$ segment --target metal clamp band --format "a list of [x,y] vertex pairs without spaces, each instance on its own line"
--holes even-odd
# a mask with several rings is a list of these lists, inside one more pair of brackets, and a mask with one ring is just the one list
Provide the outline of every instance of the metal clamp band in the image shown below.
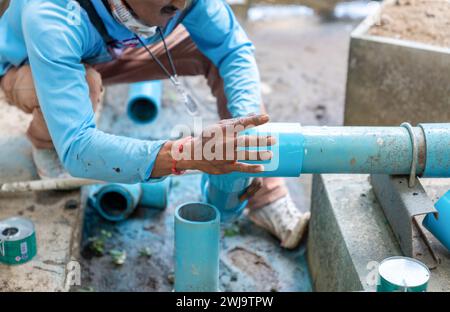
[[416,184],[416,170],[418,162],[419,147],[418,146],[417,139],[412,126],[410,123],[405,122],[401,124],[401,128],[402,127],[406,128],[409,134],[411,139],[413,152],[412,159],[410,174],[409,178],[409,182],[408,184],[410,188],[415,186]]

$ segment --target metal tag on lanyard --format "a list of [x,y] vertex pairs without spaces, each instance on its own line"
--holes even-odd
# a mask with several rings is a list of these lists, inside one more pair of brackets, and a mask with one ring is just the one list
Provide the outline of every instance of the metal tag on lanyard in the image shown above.
[[182,84],[178,77],[171,53],[167,46],[162,30],[158,26],[158,31],[160,35],[173,72],[173,75],[169,71],[159,59],[154,54],[147,46],[143,40],[137,35],[136,36],[137,39],[163,71],[175,87],[177,91],[181,97],[188,112],[192,116],[199,116],[199,105],[197,101],[193,96],[189,90]]
[[189,90],[179,81],[178,76],[172,76],[170,79],[174,85],[177,91],[181,97],[188,112],[190,116],[198,116],[199,112],[199,105],[195,98],[194,98]]

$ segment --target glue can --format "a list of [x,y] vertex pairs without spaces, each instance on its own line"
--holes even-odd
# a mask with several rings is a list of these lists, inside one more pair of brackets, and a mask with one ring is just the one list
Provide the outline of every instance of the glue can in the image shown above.
[[427,266],[421,262],[413,258],[396,256],[388,258],[381,262],[378,268],[378,279],[377,292],[426,292],[430,276],[430,272]]
[[8,265],[16,265],[25,263],[31,260],[36,255],[37,249],[36,238],[34,224],[28,219],[20,217],[13,217],[8,219],[0,221],[0,263]]

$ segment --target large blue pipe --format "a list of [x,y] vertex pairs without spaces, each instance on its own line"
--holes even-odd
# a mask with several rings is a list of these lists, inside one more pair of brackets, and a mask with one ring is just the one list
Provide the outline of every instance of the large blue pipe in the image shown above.
[[130,119],[139,124],[147,124],[155,121],[159,114],[161,106],[162,90],[162,81],[148,81],[146,82],[142,82],[130,84],[127,108],[127,113]]
[[[411,135],[407,127],[302,127],[298,124],[271,124],[249,129],[249,133],[265,135],[269,134],[277,137],[278,143],[271,148],[274,155],[270,162],[265,162],[265,171],[257,175],[239,173],[217,176],[207,176],[202,180],[203,199],[219,208],[225,220],[231,220],[242,212],[245,203],[239,203],[237,197],[243,192],[251,177],[256,176],[291,177],[298,176],[302,173],[312,174],[323,173],[344,173],[409,175],[411,170],[413,155],[413,142],[415,140],[418,154],[416,168],[416,175],[427,177],[450,177],[450,124],[421,124],[417,127],[411,128],[414,136]],[[238,186],[230,190],[226,185]]]
[[132,184],[113,184],[97,185],[92,188],[90,199],[91,203],[103,218],[113,222],[118,222],[127,219],[135,210],[139,205],[159,210],[164,210],[167,206],[167,199],[172,179],[168,178],[158,183]]
[[220,230],[220,213],[214,206],[203,203],[187,203],[178,207],[175,212],[175,282],[174,287],[176,292],[215,292],[219,290],[218,279],[219,281],[219,252]]

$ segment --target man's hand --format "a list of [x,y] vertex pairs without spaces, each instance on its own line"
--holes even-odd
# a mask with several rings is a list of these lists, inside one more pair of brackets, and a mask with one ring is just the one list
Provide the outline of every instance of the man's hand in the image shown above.
[[[268,136],[243,135],[237,136],[241,131],[267,123],[269,120],[269,115],[253,115],[253,116],[224,120],[214,125],[203,130],[202,134],[187,141],[183,139],[173,142],[167,142],[158,155],[155,166],[153,170],[152,177],[160,177],[171,173],[171,168],[170,166],[175,158],[177,170],[199,170],[211,174],[224,174],[234,172],[256,173],[264,170],[263,166],[259,164],[248,164],[240,161],[253,160],[270,160],[272,157],[272,151],[261,151],[243,150],[243,147],[265,147],[270,146],[276,143],[275,138]],[[182,153],[179,152],[179,146],[183,144]]]
[[239,161],[252,160],[270,160],[272,157],[272,152],[268,151],[251,151],[241,149],[244,147],[263,147],[275,144],[275,139],[272,137],[262,136],[238,135],[241,131],[267,123],[269,120],[269,115],[256,115],[252,116],[225,120],[223,120],[217,124],[207,128],[202,132],[201,136],[194,138],[184,146],[184,152],[180,161],[180,169],[196,169],[211,174],[224,174],[234,172],[240,172],[255,173],[263,171],[264,167],[258,164],[247,164]]

